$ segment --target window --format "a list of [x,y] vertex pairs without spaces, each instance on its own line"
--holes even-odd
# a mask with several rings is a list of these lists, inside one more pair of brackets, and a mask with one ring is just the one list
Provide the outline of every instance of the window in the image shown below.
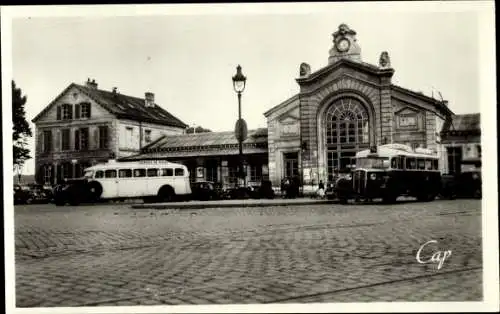
[[428,170],[433,170],[432,160],[427,159],[426,161],[425,159],[425,169]]
[[126,147],[131,148],[133,148],[133,128],[131,127],[126,127],[125,134]]
[[72,118],[73,109],[71,104],[63,104],[62,107],[62,119],[65,120],[71,120]]
[[399,157],[393,157],[391,160],[391,168],[396,169],[403,169],[402,162],[402,161],[401,157],[397,156]]
[[81,128],[80,131],[80,150],[86,150],[88,149],[89,139],[89,129],[87,128]]
[[417,161],[417,169],[421,170],[425,170],[425,160],[420,158],[418,158]]
[[184,176],[184,169],[180,168],[175,168],[175,176]]
[[408,128],[413,128],[417,127],[417,116],[413,114],[409,115],[401,115],[398,117],[398,121],[399,127]]
[[43,131],[43,152],[50,152],[52,149],[52,133],[49,129],[48,131]]
[[72,176],[72,165],[69,163],[63,163],[61,166],[61,177],[64,178],[71,178]]
[[108,127],[106,126],[100,126],[99,129],[99,147],[100,149],[104,149],[108,148]]
[[439,165],[438,160],[433,160],[433,169],[435,170],[439,170]]
[[97,170],[95,174],[95,178],[103,178],[104,176],[104,172],[101,170]]
[[130,169],[120,169],[119,172],[119,177],[122,178],[128,178],[132,177],[132,170]]
[[63,129],[61,132],[61,150],[70,150],[70,130],[68,129]]
[[262,166],[260,165],[250,165],[250,181],[255,181],[253,182],[261,181],[262,177]]
[[78,151],[79,149],[80,151],[80,131],[77,129],[74,134],[75,134],[74,139],[74,147],[75,145],[74,149]]
[[173,176],[173,169],[169,168],[163,168],[161,173],[161,176]]
[[481,145],[476,145],[478,158],[482,158],[482,156]]
[[158,176],[158,169],[154,168],[150,169],[147,169],[147,176],[150,177],[154,177]]
[[238,167],[236,166],[229,166],[228,169],[228,182],[231,183],[236,183],[237,181]]
[[45,165],[44,168],[44,184],[49,184],[51,181],[51,177],[52,167],[49,165]]
[[105,178],[116,178],[117,176],[116,170],[105,170]]
[[134,169],[134,177],[145,177],[146,175],[146,170],[144,169]]
[[145,142],[147,143],[151,142],[151,130],[145,130]]
[[91,106],[90,103],[81,103],[79,107],[80,111],[81,111],[80,116],[82,118],[90,118],[90,110]]
[[414,158],[406,158],[406,169],[411,169],[409,170],[416,169],[416,159]]

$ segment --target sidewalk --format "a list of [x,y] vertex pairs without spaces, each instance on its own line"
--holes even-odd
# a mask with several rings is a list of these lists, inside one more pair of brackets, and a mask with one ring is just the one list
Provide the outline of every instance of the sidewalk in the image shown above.
[[279,206],[315,205],[326,204],[333,204],[334,200],[323,199],[303,198],[289,199],[277,198],[275,199],[261,199],[225,200],[203,201],[196,201],[176,202],[164,203],[142,204],[134,204],[130,207],[137,209],[145,208],[150,209],[194,209],[213,208],[236,207],[256,207]]

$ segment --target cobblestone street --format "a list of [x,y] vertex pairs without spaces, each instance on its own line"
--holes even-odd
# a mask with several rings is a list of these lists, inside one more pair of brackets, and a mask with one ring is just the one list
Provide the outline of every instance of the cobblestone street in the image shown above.
[[[58,207],[50,205],[15,206],[16,307],[150,305],[256,303],[354,302],[387,301],[482,301],[481,202],[476,200],[447,200],[424,203],[406,202],[390,206],[380,204],[358,205],[327,205],[251,208],[221,208],[186,210],[131,209],[129,204],[111,204],[71,207]],[[437,263],[421,264],[415,259],[419,248],[429,240],[437,240],[422,249],[421,258],[426,261],[437,251],[453,251],[439,270]]]

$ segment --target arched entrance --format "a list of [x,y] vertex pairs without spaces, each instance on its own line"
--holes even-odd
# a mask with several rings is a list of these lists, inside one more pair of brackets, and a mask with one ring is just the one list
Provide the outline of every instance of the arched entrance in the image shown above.
[[329,181],[338,170],[348,167],[351,163],[351,159],[357,151],[368,148],[370,140],[369,117],[367,110],[358,99],[351,97],[340,98],[334,101],[325,112],[325,140],[328,176]]

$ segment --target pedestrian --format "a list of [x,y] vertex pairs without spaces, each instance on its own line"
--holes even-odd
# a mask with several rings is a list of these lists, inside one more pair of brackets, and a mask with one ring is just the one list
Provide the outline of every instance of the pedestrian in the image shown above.
[[325,189],[324,184],[322,180],[321,179],[318,186],[317,195],[320,198],[324,198],[325,194]]

